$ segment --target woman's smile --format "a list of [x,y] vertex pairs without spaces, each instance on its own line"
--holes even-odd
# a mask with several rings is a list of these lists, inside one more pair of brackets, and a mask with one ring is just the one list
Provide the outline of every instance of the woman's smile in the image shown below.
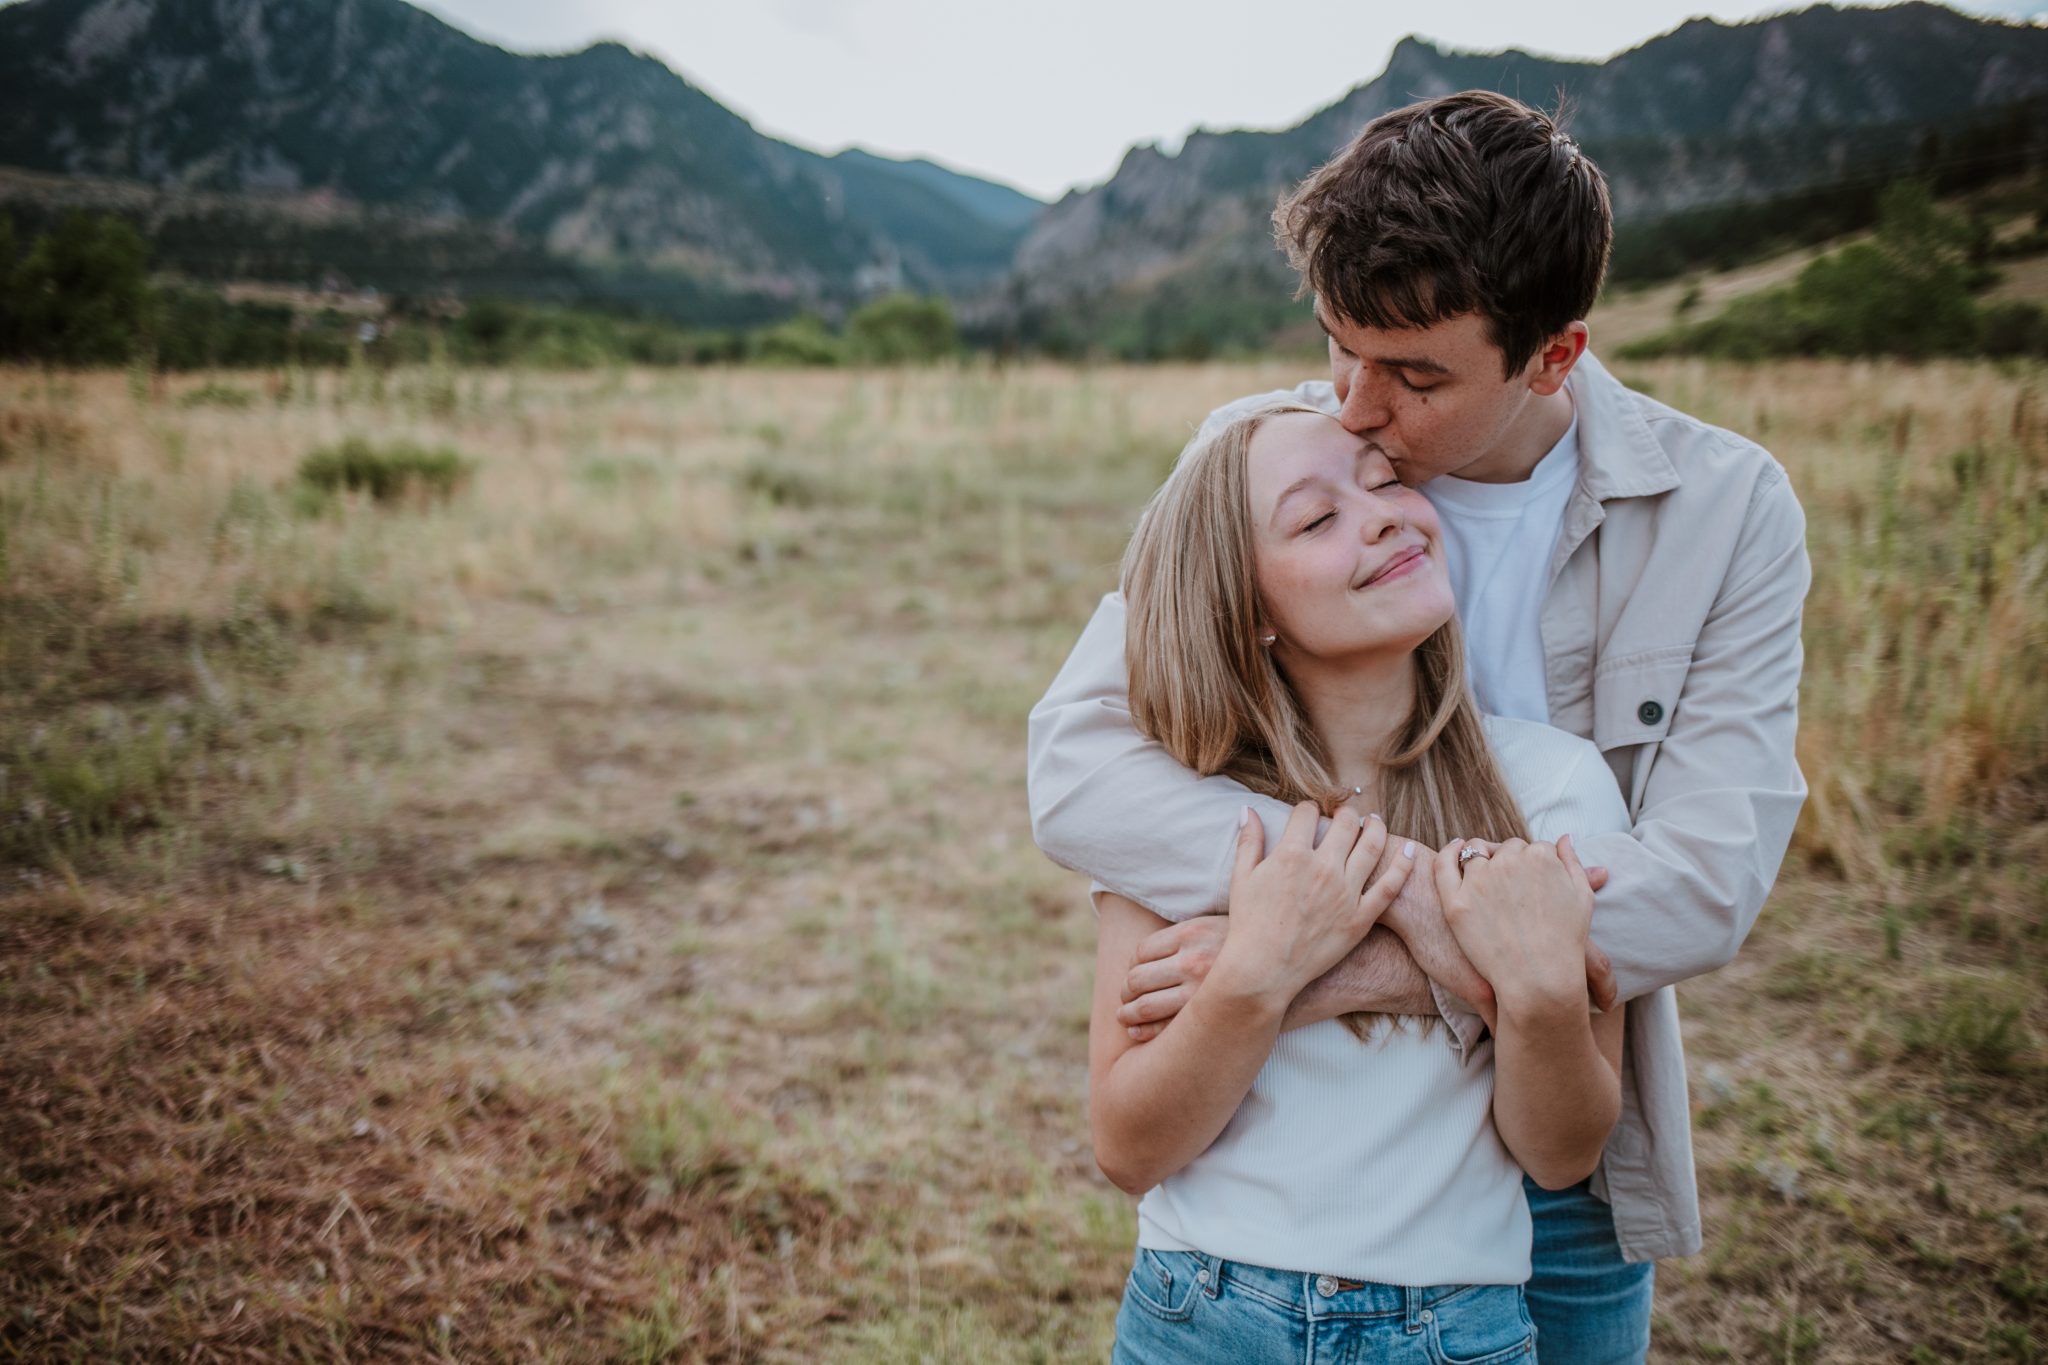
[[1385,562],[1360,585],[1361,590],[1409,576],[1426,563],[1428,553],[1426,545],[1415,545],[1402,550]]

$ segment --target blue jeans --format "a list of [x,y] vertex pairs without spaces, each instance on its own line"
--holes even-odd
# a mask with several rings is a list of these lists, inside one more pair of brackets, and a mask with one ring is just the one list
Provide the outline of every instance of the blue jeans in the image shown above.
[[1654,1263],[1626,1263],[1617,1242],[1609,1207],[1591,1194],[1586,1182],[1553,1193],[1525,1179],[1525,1188],[1534,1226],[1533,1275],[1525,1289],[1545,1365],[1632,1365],[1645,1359],[1649,1344],[1654,1281]]
[[1535,1360],[1535,1334],[1520,1285],[1404,1287],[1251,1266],[1195,1252],[1166,1252],[1139,1248],[1117,1318],[1113,1365],[1178,1365],[1203,1361],[1227,1365],[1322,1365],[1326,1362],[1383,1362],[1387,1365],[1524,1365]]

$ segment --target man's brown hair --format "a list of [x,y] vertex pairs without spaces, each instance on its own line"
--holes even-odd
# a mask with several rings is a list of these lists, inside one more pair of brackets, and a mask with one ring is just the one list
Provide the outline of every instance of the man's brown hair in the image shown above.
[[1368,124],[1346,148],[1281,199],[1273,214],[1277,238],[1302,280],[1297,297],[1313,293],[1335,317],[1376,329],[1419,328],[1471,312],[1484,318],[1512,379],[1551,337],[1589,313],[1605,276],[1612,236],[1612,217],[1604,176],[1549,115],[1500,94],[1475,89],[1390,111]]

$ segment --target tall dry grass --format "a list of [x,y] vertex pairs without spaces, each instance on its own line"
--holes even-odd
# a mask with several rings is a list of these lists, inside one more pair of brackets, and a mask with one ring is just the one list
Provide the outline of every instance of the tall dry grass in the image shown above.
[[[0,1345],[24,1359],[1062,1359],[1103,1353],[1133,1234],[1129,1204],[1092,1170],[1081,1104],[1091,928],[1078,885],[1031,848],[1022,807],[1022,719],[1112,576],[1134,512],[1210,405],[1303,376],[1279,365],[1115,370],[291,374],[138,385],[119,375],[0,374]],[[1709,1222],[1707,1252],[1660,1275],[1658,1359],[2034,1359],[2048,1339],[2041,908],[2048,885],[2048,414],[2040,371],[1818,364],[1750,370],[1673,362],[1634,371],[1657,397],[1758,437],[1785,462],[1807,507],[1814,564],[1800,751],[1814,791],[1779,891],[1734,967],[1683,989]],[[301,460],[349,441],[455,450],[472,471],[448,496],[323,492],[300,479]]]

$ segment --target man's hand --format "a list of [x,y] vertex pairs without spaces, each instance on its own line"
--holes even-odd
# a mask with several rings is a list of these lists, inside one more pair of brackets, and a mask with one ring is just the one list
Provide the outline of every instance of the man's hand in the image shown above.
[[1156,1036],[1190,999],[1214,963],[1228,933],[1228,915],[1204,915],[1159,929],[1140,942],[1125,981],[1117,1017],[1134,1041],[1144,1042]]
[[[1118,1018],[1134,1041],[1143,1042],[1157,1036],[1193,995],[1212,966],[1229,930],[1228,915],[1205,915],[1161,928],[1139,943],[1125,981]],[[1397,917],[1405,909],[1423,922],[1415,928],[1418,937],[1432,940],[1437,958],[1452,957],[1451,971],[1468,973],[1467,988],[1484,991],[1486,1009],[1473,1009],[1492,1026],[1492,991],[1471,967],[1445,925],[1433,895],[1417,898],[1417,904],[1405,905],[1423,878],[1411,878],[1401,897],[1381,922]],[[1616,986],[1611,966],[1605,954],[1589,942],[1586,954],[1589,997],[1605,1012],[1615,1006]],[[1430,964],[1403,933],[1403,940],[1420,966],[1446,990],[1475,1005],[1473,998],[1430,970]],[[1587,868],[1588,879],[1596,892],[1607,884],[1606,868]]]
[[[1586,946],[1586,968],[1589,999],[1603,1014],[1612,1011],[1618,1003],[1618,988],[1611,962],[1606,954],[1589,940]],[[1597,893],[1607,882],[1606,868],[1586,868],[1589,882]]]

